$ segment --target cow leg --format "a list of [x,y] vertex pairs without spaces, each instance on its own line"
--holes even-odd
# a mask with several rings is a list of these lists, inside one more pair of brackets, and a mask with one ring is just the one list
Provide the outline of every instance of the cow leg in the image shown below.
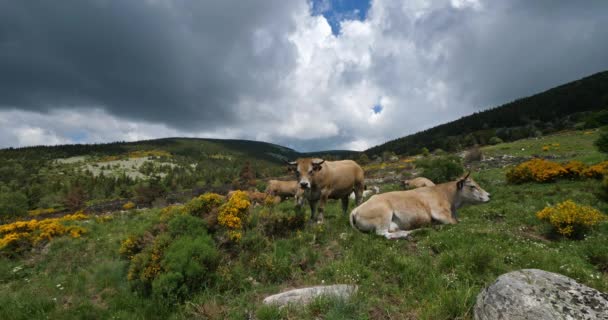
[[406,238],[414,231],[408,231],[404,230],[394,231],[392,232],[387,229],[378,229],[375,234],[383,236],[387,239],[393,239]]
[[349,196],[346,196],[341,199],[343,214],[346,215],[347,213],[349,201]]
[[449,210],[442,210],[438,212],[432,212],[431,217],[435,220],[443,224],[456,224],[459,222],[452,215],[451,211]]
[[317,203],[317,201],[309,200],[310,209],[311,209],[310,223],[314,223],[316,219]]
[[327,201],[327,196],[323,195],[321,195],[321,200],[320,198],[318,209],[318,213],[317,222],[319,223],[323,223],[324,219],[324,211],[325,205]]
[[355,195],[356,204],[357,206],[361,204],[363,196],[362,196],[364,189],[365,188],[363,183],[355,183],[354,189]]

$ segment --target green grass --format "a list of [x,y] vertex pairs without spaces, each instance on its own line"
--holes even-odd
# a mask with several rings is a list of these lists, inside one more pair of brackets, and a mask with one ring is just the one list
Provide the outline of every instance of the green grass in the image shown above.
[[[541,156],[554,155],[571,160],[579,160],[589,164],[598,162],[603,160],[604,156],[593,146],[593,142],[598,138],[600,133],[598,129],[593,130],[577,131],[568,131],[552,135],[535,138],[529,138],[507,143],[503,143],[492,146],[488,146],[481,148],[483,155],[497,157],[505,154],[518,157]],[[549,146],[549,151],[543,151],[543,146]],[[553,146],[556,144],[560,146]]]
[[[352,230],[337,201],[331,201],[327,206],[325,223],[287,232],[280,236],[266,234],[256,227],[246,231],[240,244],[226,251],[218,272],[220,276],[214,285],[174,306],[140,296],[130,289],[126,280],[127,262],[118,257],[119,242],[128,235],[144,231],[158,220],[158,211],[118,215],[111,221],[83,223],[90,231],[80,239],[60,238],[52,241],[48,247],[15,260],[0,257],[0,319],[58,318],[171,319],[195,318],[238,319],[254,316],[259,319],[385,319],[471,319],[477,293],[503,273],[524,268],[537,268],[563,274],[604,292],[608,291],[608,223],[602,225],[580,241],[547,237],[547,226],[535,219],[535,213],[547,205],[570,199],[608,213],[608,204],[594,195],[601,187],[597,180],[561,180],[556,183],[511,185],[506,183],[503,169],[490,169],[474,173],[474,177],[492,196],[492,201],[486,204],[462,208],[459,212],[461,223],[454,225],[434,226],[416,232],[410,240],[390,241],[380,237]],[[319,299],[305,308],[291,307],[280,309],[260,305],[263,297],[294,287],[335,283],[358,284],[358,293],[349,301]],[[513,154],[523,146],[536,150],[549,143],[560,143],[560,149],[554,152],[565,160],[576,158],[590,163],[600,161],[603,156],[590,147],[595,136],[576,132],[562,134],[539,140],[527,140],[484,148],[484,153]],[[292,201],[277,205],[275,211],[293,214]],[[396,189],[396,185],[386,185],[384,189]],[[254,209],[254,216],[266,208]],[[23,266],[22,270],[12,272],[16,266]]]

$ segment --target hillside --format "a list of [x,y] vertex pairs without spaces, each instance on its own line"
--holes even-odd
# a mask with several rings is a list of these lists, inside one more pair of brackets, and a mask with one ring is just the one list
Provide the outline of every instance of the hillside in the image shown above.
[[[493,196],[489,203],[460,208],[460,224],[426,227],[406,240],[391,240],[353,230],[341,211],[339,201],[329,201],[324,224],[307,226],[308,211],[298,212],[291,200],[275,205],[267,203],[244,210],[237,238],[211,218],[219,211],[206,209],[213,197],[197,198],[184,205],[153,209],[129,209],[98,215],[76,216],[61,222],[77,236],[56,234],[29,247],[23,242],[12,242],[0,251],[0,319],[57,318],[182,319],[472,319],[477,294],[503,273],[524,268],[535,268],[563,274],[606,293],[608,288],[608,222],[587,231],[583,241],[552,234],[548,223],[538,220],[535,214],[547,206],[570,200],[608,212],[601,180],[590,178],[561,178],[552,182],[513,184],[507,181],[506,174],[513,165],[537,155],[562,163],[577,159],[588,167],[606,158],[591,145],[599,136],[599,130],[575,131],[499,144],[482,148],[487,160],[469,163],[476,181]],[[263,297],[291,288],[336,283],[359,285],[358,293],[349,301],[318,299],[306,308],[291,307],[282,309],[262,306]],[[365,165],[369,183],[378,186],[383,193],[401,188],[394,178],[396,174],[405,176],[420,171],[417,165],[435,159],[433,155]],[[512,163],[507,165],[493,160],[505,158]],[[240,204],[236,201],[224,206],[235,208]],[[202,275],[196,266],[208,267]],[[182,265],[184,271],[168,272]],[[2,227],[4,234],[15,227]]]
[[286,175],[284,161],[304,156],[322,156],[334,159],[352,156],[352,151],[327,151],[312,153],[300,153],[292,149],[270,143],[246,140],[186,138],[167,138],[134,142],[121,142],[102,144],[84,144],[0,149],[0,220],[24,216],[27,210],[50,209],[60,211],[86,208],[91,211],[114,209],[129,201],[133,201],[139,206],[160,206],[164,204],[185,201],[194,195],[207,191],[224,193],[231,189],[257,187],[263,190],[265,178]]
[[498,138],[504,141],[511,141],[555,132],[566,129],[579,128],[591,128],[608,124],[608,112],[596,112],[608,108],[608,70],[551,89],[543,92],[461,118],[417,133],[393,140],[371,148],[365,151],[368,156],[379,155],[386,151],[401,154],[413,154],[420,153],[423,148],[430,150],[440,149],[448,151],[454,151],[477,144],[486,144],[493,143],[492,138]]

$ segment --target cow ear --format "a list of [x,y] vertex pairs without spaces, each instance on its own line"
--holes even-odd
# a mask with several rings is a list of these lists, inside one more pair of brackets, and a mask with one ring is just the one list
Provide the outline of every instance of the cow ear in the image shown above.
[[460,190],[463,188],[465,181],[465,179],[461,179],[463,180],[459,180],[457,183],[457,189]]
[[297,161],[294,161],[290,162],[285,160],[285,162],[287,166],[287,171],[290,172],[294,172],[296,170],[297,166]]
[[313,164],[313,170],[318,171],[320,171],[322,169],[322,165],[320,164]]

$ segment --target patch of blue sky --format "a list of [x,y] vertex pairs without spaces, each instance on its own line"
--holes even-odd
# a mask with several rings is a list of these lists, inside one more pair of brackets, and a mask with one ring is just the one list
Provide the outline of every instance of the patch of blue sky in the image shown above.
[[378,114],[382,112],[383,108],[383,106],[379,104],[372,106],[372,112],[373,110],[374,114]]
[[340,31],[340,22],[346,20],[364,20],[370,7],[370,0],[312,0],[311,2],[313,15],[323,15],[331,26],[332,32],[335,35],[339,35]]
[[75,131],[68,134],[68,138],[76,143],[82,143],[86,141],[88,137],[88,135],[86,131]]

